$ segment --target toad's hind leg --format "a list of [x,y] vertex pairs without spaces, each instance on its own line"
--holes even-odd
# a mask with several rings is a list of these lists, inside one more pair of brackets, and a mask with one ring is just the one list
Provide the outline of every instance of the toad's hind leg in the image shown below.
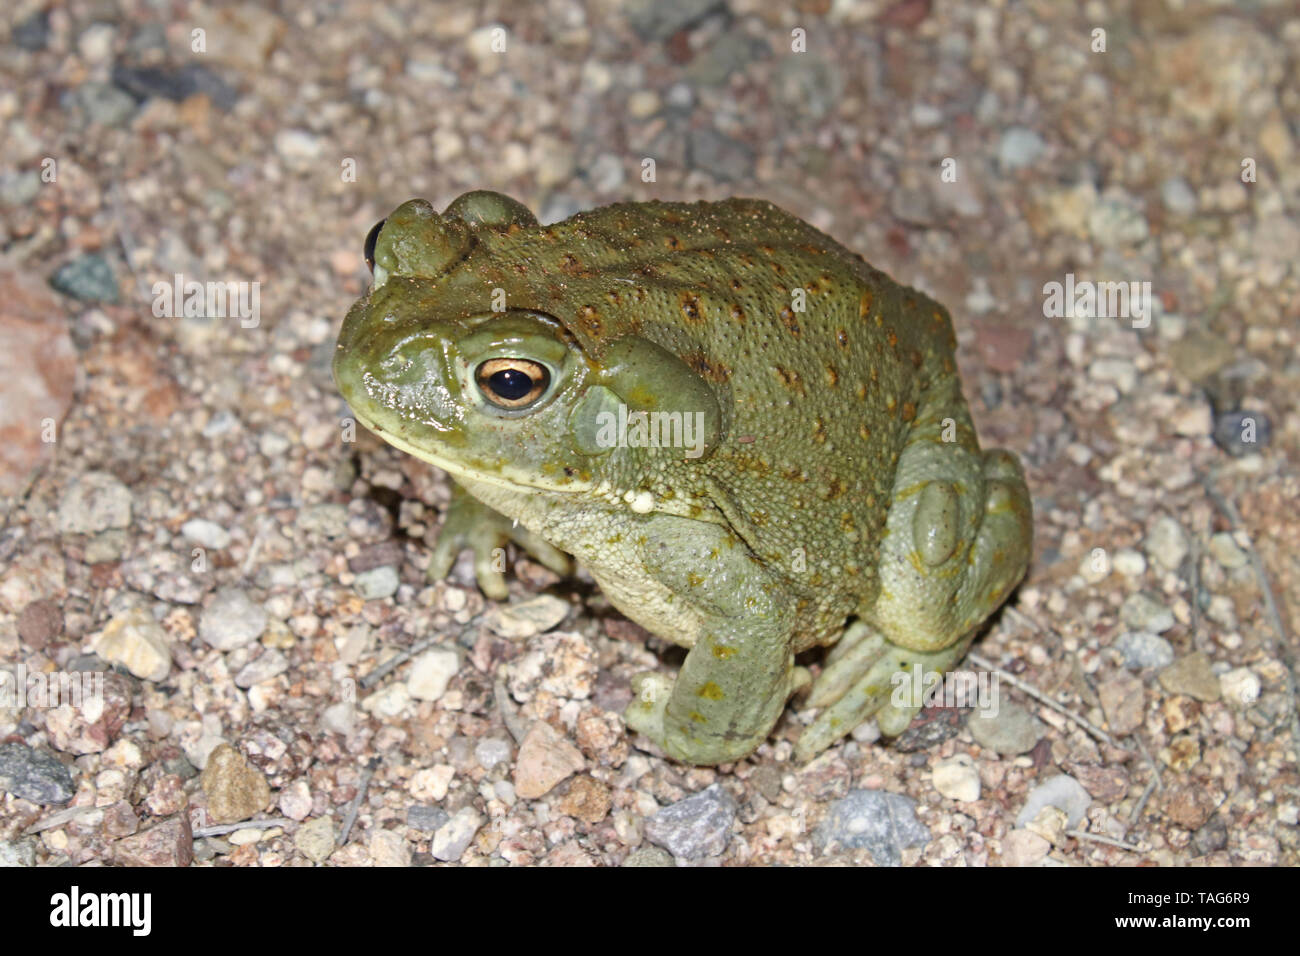
[[[795,752],[806,760],[874,715],[884,736],[901,734],[921,705],[908,690],[959,663],[979,625],[995,610],[1024,572],[1031,549],[1031,504],[1019,462],[1005,451],[980,452],[964,402],[954,383],[937,408],[919,417],[900,459],[880,551],[880,592],[873,605],[859,608],[860,619],[850,627],[814,685],[808,703],[824,709],[800,739]],[[919,683],[910,677],[920,667]]]
[[[809,703],[821,709],[813,723],[802,732],[796,744],[795,757],[806,762],[874,716],[883,736],[896,736],[904,731],[923,703],[916,692],[928,674],[945,672],[964,655],[969,645],[969,638],[936,652],[917,651],[895,645],[874,633],[868,633],[856,646],[862,653],[851,654],[831,665],[818,677],[809,696]],[[912,677],[918,671],[920,682]]]

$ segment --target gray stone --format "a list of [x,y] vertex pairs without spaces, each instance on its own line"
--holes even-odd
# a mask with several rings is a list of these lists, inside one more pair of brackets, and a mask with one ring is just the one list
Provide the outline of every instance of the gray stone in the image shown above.
[[25,839],[11,842],[7,841],[0,841],[0,868],[9,867],[32,867],[36,866],[35,849],[32,839]]
[[1133,669],[1166,667],[1174,661],[1174,651],[1169,642],[1158,635],[1142,631],[1129,631],[1121,634],[1116,640],[1114,646],[1123,656],[1125,666]]
[[325,537],[334,538],[344,537],[347,533],[348,517],[347,509],[344,505],[333,503],[326,503],[303,508],[297,516],[296,523],[299,528],[309,533],[319,534]]
[[688,164],[693,169],[707,173],[720,180],[734,182],[749,181],[753,176],[755,161],[754,150],[747,144],[731,138],[710,126],[689,131],[687,143]]
[[132,497],[128,488],[114,476],[106,472],[90,471],[79,476],[65,491],[60,501],[58,516],[59,530],[66,534],[96,534],[110,529],[125,528],[131,523]]
[[206,643],[218,650],[227,651],[244,646],[257,640],[265,630],[268,619],[265,609],[251,600],[245,592],[236,588],[228,588],[217,592],[210,604],[202,612],[199,628],[199,636]]
[[967,726],[973,738],[983,747],[1003,755],[1015,755],[1026,753],[1034,748],[1045,732],[1045,726],[1033,714],[1015,703],[1001,702],[995,710],[977,709],[970,717]]
[[35,169],[24,169],[22,170],[8,170],[0,171],[0,205],[15,207],[25,206],[33,201],[39,193],[41,186],[40,174]]
[[901,852],[904,848],[927,845],[931,838],[929,830],[915,818],[915,801],[900,794],[873,790],[855,790],[830,805],[827,816],[814,832],[814,841],[827,852],[836,844],[848,849],[866,848],[879,866],[901,866]]
[[69,769],[49,752],[34,749],[21,742],[0,744],[0,791],[8,792],[34,803],[45,805],[66,803],[76,792]]
[[1033,164],[1042,156],[1046,148],[1046,144],[1040,135],[1034,130],[1019,126],[1011,127],[1004,131],[999,144],[998,155],[999,164],[1005,171],[1013,171]]
[[409,827],[423,832],[434,833],[446,824],[450,818],[450,814],[443,808],[434,806],[414,805],[407,808],[406,817],[406,823]]
[[1161,195],[1163,204],[1169,211],[1179,215],[1189,215],[1195,212],[1197,208],[1197,198],[1187,181],[1181,177],[1172,177],[1163,181],[1161,188]]
[[1149,234],[1149,227],[1145,216],[1137,206],[1136,202],[1126,195],[1102,197],[1094,206],[1089,216],[1089,229],[1094,240],[1103,247],[1114,247],[1131,245],[1145,240]]
[[484,818],[471,806],[466,806],[461,809],[436,831],[430,843],[430,852],[436,859],[448,862],[459,860],[484,822]]
[[730,841],[732,826],[736,817],[736,803],[730,793],[716,783],[702,791],[663,808],[645,822],[645,836],[651,842],[669,851],[674,857],[691,860],[721,855]]
[[713,11],[723,9],[722,0],[630,0],[625,4],[624,13],[632,28],[644,41],[665,41],[680,30],[697,23]]
[[273,648],[267,648],[255,659],[251,661],[238,671],[234,678],[235,684],[242,688],[248,688],[272,679],[289,670],[289,661],[282,652]]
[[68,92],[63,101],[85,125],[94,124],[110,127],[122,126],[136,110],[136,101],[127,93],[110,84],[90,80]]
[[1186,556],[1190,547],[1187,535],[1179,523],[1169,515],[1161,515],[1151,526],[1144,541],[1144,549],[1150,558],[1163,568],[1172,571],[1177,570]]
[[481,767],[488,770],[497,765],[509,759],[511,755],[511,748],[508,741],[498,738],[484,738],[477,743],[474,752],[475,758]]
[[1158,634],[1165,632],[1174,626],[1175,620],[1173,614],[1165,605],[1149,594],[1142,591],[1129,596],[1122,605],[1120,612],[1120,618],[1126,625],[1134,630]]
[[1237,543],[1233,535],[1227,532],[1219,532],[1211,537],[1207,546],[1207,550],[1217,563],[1229,570],[1235,570],[1245,566],[1249,561],[1249,556]]
[[101,255],[90,253],[79,256],[59,267],[50,278],[50,285],[58,291],[80,301],[91,302],[118,303],[120,296],[118,285],[111,266]]
[[355,587],[358,593],[366,600],[376,600],[392,596],[398,589],[400,581],[396,568],[391,565],[383,565],[358,574],[355,580]]
[[229,533],[221,526],[213,522],[202,519],[192,519],[184,524],[181,529],[182,534],[191,541],[203,547],[215,550],[220,550],[225,548],[230,544],[231,538]]
[[1242,457],[1259,452],[1270,444],[1272,436],[1271,420],[1265,414],[1255,411],[1232,410],[1218,414],[1215,418],[1213,438],[1218,446],[1233,457]]
[[1092,801],[1091,797],[1079,782],[1071,776],[1059,774],[1036,786],[1028,795],[1024,806],[1016,818],[1016,827],[1023,827],[1034,820],[1044,807],[1051,806],[1056,807],[1066,814],[1068,828],[1075,828],[1083,818]]

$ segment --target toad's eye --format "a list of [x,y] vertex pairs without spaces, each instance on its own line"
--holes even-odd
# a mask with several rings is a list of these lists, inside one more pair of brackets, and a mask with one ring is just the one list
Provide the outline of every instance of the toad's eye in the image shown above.
[[490,403],[504,409],[521,409],[537,401],[546,391],[550,381],[550,373],[546,367],[530,360],[511,358],[495,358],[484,362],[477,369],[476,376],[479,387]]
[[378,236],[386,222],[386,218],[376,223],[367,235],[364,245],[364,256],[367,266],[373,275],[375,261],[375,249]]

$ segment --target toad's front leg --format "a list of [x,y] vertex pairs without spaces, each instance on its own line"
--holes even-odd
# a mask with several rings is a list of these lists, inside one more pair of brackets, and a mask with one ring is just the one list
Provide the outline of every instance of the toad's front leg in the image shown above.
[[710,765],[741,759],[755,750],[766,738],[782,712],[790,694],[806,681],[806,671],[794,668],[792,602],[779,600],[777,584],[755,559],[744,543],[719,526],[672,517],[657,517],[646,536],[645,569],[666,592],[665,600],[686,604],[698,625],[693,645],[676,679],[654,672],[637,675],[632,685],[637,696],[624,713],[628,726],[654,740],[669,756],[687,763]]

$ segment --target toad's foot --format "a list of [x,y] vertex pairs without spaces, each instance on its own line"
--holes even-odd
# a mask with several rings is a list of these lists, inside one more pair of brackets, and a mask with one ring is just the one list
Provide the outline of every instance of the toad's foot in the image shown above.
[[512,541],[547,568],[563,576],[570,575],[572,568],[569,557],[531,532],[475,499],[457,484],[453,484],[452,498],[436,544],[431,553],[427,573],[430,580],[444,579],[450,571],[458,555],[467,548],[473,550],[476,581],[485,595],[493,600],[504,600],[509,596],[504,576],[505,564],[505,545]]
[[883,736],[896,736],[904,731],[924,703],[913,691],[916,684],[913,674],[919,670],[922,685],[931,674],[943,674],[964,655],[969,645],[969,638],[940,651],[928,652],[911,650],[893,644],[860,622],[855,622],[836,647],[826,667],[813,684],[807,703],[822,709],[815,720],[800,736],[795,749],[796,758],[804,762],[811,759],[874,715]]
[[[631,683],[634,699],[624,712],[624,719],[630,729],[647,737],[673,758],[693,763],[715,764],[741,758],[749,753],[766,737],[768,728],[747,733],[733,723],[724,734],[711,733],[697,709],[693,709],[686,720],[682,720],[668,709],[677,682],[670,676],[656,672],[642,672],[633,677]],[[809,685],[810,677],[806,667],[791,668],[786,688],[777,698],[783,703],[787,696]],[[691,696],[683,694],[676,697],[679,708],[683,698]],[[694,696],[698,705],[701,696],[697,692]]]

